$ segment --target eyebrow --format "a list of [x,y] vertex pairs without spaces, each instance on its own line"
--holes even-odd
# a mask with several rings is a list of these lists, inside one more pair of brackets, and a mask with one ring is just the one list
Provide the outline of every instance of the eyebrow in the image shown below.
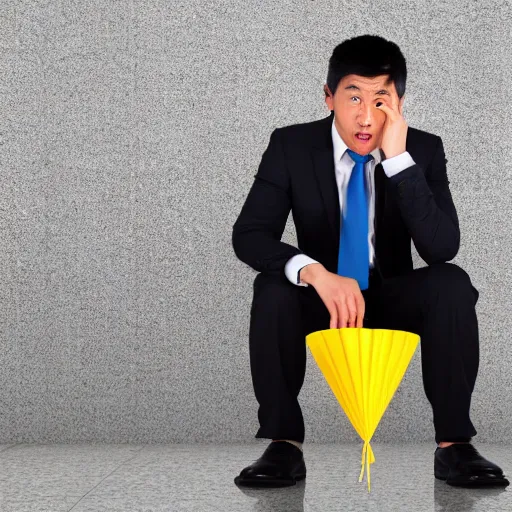
[[[390,93],[385,89],[381,89],[381,90],[375,93],[375,95],[386,95],[390,96]],[[345,90],[356,90],[360,91],[361,89],[358,87],[352,84],[346,87],[345,86]]]

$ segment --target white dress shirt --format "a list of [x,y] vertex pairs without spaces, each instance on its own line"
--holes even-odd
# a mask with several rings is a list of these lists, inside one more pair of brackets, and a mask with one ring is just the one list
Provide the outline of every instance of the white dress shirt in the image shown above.
[[[355,163],[347,151],[347,146],[337,131],[333,118],[331,133],[332,135],[336,182],[338,189],[341,212],[345,215],[346,194],[350,177]],[[369,232],[368,236],[369,250],[369,262],[371,268],[374,264],[374,231],[375,189],[374,170],[376,165],[381,162],[381,150],[377,148],[370,153],[373,157],[365,166],[369,216]],[[285,274],[292,283],[301,286],[308,286],[307,284],[299,280],[298,273],[306,265],[318,262],[304,254],[298,254],[289,259],[285,266]],[[382,161],[382,166],[387,177],[393,176],[415,164],[410,154],[406,150],[404,153]]]

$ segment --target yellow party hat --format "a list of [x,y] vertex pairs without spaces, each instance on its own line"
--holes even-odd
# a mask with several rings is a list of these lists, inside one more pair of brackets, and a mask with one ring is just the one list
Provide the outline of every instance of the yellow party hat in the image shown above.
[[420,336],[413,333],[395,330],[360,328],[342,328],[317,331],[306,336],[306,341],[318,366],[322,372],[331,389],[357,432],[364,441],[359,482],[363,479],[366,460],[368,490],[370,492],[370,466],[375,460],[370,441],[383,415],[403,377],[420,340]]

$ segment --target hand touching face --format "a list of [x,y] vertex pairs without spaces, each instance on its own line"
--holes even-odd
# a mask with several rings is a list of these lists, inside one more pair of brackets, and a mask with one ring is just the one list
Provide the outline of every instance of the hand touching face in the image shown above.
[[382,137],[380,146],[385,155],[386,159],[396,156],[406,151],[406,142],[408,126],[402,115],[403,107],[403,98],[400,102],[393,82],[390,88],[390,97],[386,96],[377,102],[376,108],[382,111],[386,114],[386,119],[383,128]]

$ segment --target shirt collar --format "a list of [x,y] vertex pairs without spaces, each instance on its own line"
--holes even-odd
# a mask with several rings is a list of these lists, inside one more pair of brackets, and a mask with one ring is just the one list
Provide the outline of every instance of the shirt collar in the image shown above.
[[[334,155],[335,162],[339,162],[345,153],[348,148],[336,129],[333,115],[332,129],[331,130],[333,143]],[[370,154],[372,155],[375,161],[375,166],[381,162],[381,153],[380,148],[375,148]]]

